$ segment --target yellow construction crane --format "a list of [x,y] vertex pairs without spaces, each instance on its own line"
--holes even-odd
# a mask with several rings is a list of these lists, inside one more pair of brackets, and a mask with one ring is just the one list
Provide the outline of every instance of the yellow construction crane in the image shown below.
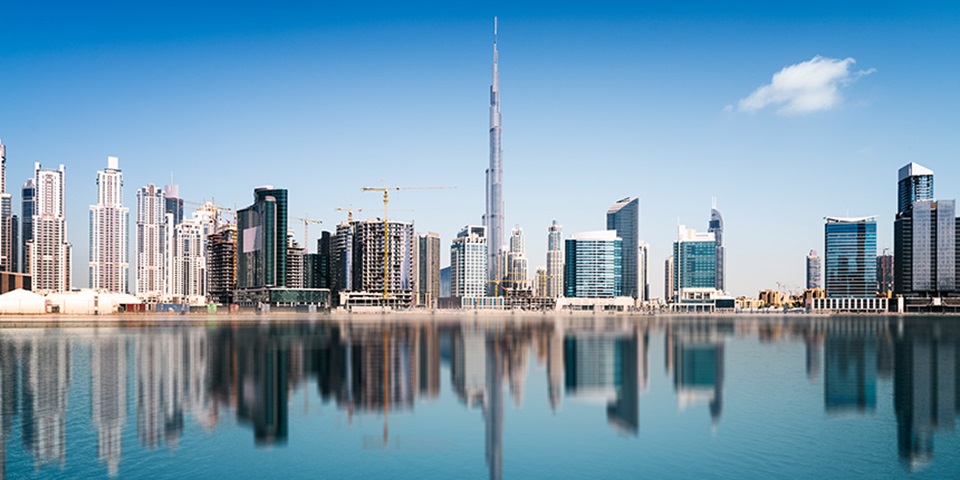
[[352,206],[348,207],[336,207],[335,210],[338,211],[348,211],[348,223],[353,223],[353,212],[361,212],[365,210],[369,210],[369,208],[354,208]]
[[384,214],[383,218],[384,228],[384,251],[383,258],[384,262],[383,269],[383,295],[385,301],[388,297],[388,293],[389,265],[388,261],[389,253],[389,244],[388,240],[389,236],[388,213],[389,191],[394,191],[418,189],[444,189],[455,188],[448,186],[385,186],[381,187],[360,187],[363,192],[375,191],[379,192],[383,191]]
[[293,217],[294,221],[295,220],[301,221],[304,225],[304,253],[309,253],[309,237],[308,233],[310,224],[322,224],[322,221],[317,219],[310,219],[308,213],[305,213],[305,217]]
[[222,211],[227,212],[233,215],[236,221],[236,206],[232,207],[234,208],[217,205],[212,201],[198,202],[184,199],[180,199],[183,203],[200,207],[209,207],[218,213]]

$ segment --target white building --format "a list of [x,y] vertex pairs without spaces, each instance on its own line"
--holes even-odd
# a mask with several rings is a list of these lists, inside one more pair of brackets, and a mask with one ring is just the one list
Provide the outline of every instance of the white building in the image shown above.
[[152,183],[139,189],[137,193],[136,244],[137,259],[136,268],[136,285],[135,294],[143,300],[152,301],[158,301],[163,298],[164,291],[166,266],[165,257],[166,248],[165,221],[165,212],[163,191]]
[[451,296],[465,298],[477,298],[485,296],[487,280],[487,240],[484,226],[465,226],[451,244]]
[[515,291],[522,291],[529,290],[530,286],[528,280],[528,261],[525,255],[525,243],[522,229],[517,225],[512,231],[510,242],[510,249],[507,258],[506,287]]
[[107,168],[97,172],[98,196],[98,203],[90,206],[90,233],[89,284],[91,289],[111,292],[126,293],[128,289],[129,262],[127,249],[129,209],[122,206],[122,173],[118,166],[118,158],[110,155]]
[[544,296],[551,298],[561,297],[563,293],[564,245],[562,238],[562,227],[554,220],[548,229],[548,242],[546,258],[546,266],[547,286],[546,291]]
[[30,261],[29,271],[32,276],[32,290],[40,294],[69,291],[72,287],[71,272],[72,247],[67,240],[67,229],[65,213],[65,167],[61,164],[58,170],[44,170],[39,163],[35,163],[34,183],[35,187],[34,208],[32,219],[32,239],[26,244]]
[[171,300],[178,303],[201,304],[206,303],[207,282],[206,267],[206,240],[208,235],[215,232],[220,225],[219,209],[209,202],[202,205],[194,212],[192,217],[181,222],[174,228],[171,276]]

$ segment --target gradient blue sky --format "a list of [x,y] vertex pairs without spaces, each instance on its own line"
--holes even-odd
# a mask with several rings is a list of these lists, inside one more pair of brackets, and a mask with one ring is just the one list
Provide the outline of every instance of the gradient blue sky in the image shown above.
[[[488,162],[488,109],[493,15],[499,15],[506,223],[524,227],[531,269],[544,264],[547,226],[556,219],[566,234],[604,228],[607,206],[626,195],[642,198],[641,237],[651,244],[651,293],[662,297],[663,267],[679,223],[705,231],[713,196],[726,217],[728,286],[733,294],[753,294],[778,282],[803,286],[805,253],[822,249],[823,215],[879,215],[879,248],[891,247],[897,168],[912,160],[935,170],[938,198],[960,198],[958,65],[960,61],[960,3],[904,3],[754,2],[661,2],[628,6],[600,2],[459,4],[455,2],[419,3],[218,3],[168,2],[148,7],[136,2],[20,2],[4,6],[0,19],[0,137],[7,146],[7,186],[19,211],[19,189],[37,161],[48,167],[66,164],[69,236],[75,247],[74,284],[87,286],[88,234],[87,209],[96,199],[96,170],[105,167],[107,155],[119,155],[133,224],[136,188],[149,183],[166,184],[173,174],[184,198],[246,207],[256,185],[269,184],[289,189],[291,215],[319,217],[327,230],[345,217],[337,206],[381,208],[380,196],[359,191],[362,184],[453,185],[455,190],[396,192],[394,218],[415,220],[418,231],[438,231],[445,247],[462,225],[479,223],[484,209],[484,171]],[[836,105],[804,114],[781,114],[776,106],[744,112],[737,105],[784,67],[815,58],[856,59],[851,71],[873,71],[841,84]]]

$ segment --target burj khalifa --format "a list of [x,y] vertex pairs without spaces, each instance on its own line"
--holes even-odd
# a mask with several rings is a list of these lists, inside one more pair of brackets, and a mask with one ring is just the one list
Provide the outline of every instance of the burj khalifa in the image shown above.
[[[492,282],[489,286],[495,288],[503,278],[502,257],[501,253],[504,243],[504,208],[502,190],[503,167],[502,162],[500,97],[498,63],[497,39],[497,18],[494,17],[494,29],[492,83],[490,91],[490,143],[489,166],[486,172],[486,212],[483,219],[487,237],[488,256],[487,279]],[[500,292],[494,292],[495,296]]]

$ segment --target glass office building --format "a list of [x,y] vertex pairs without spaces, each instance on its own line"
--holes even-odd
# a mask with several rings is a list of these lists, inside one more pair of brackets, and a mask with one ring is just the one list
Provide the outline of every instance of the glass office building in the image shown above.
[[912,162],[899,169],[898,176],[898,216],[912,209],[914,203],[919,200],[934,200],[934,172],[916,163]]
[[717,284],[717,246],[715,234],[711,232],[698,232],[681,225],[678,230],[678,239],[673,246],[673,285],[672,296],[675,298],[680,297],[683,289],[715,289]]
[[618,201],[608,209],[606,219],[606,229],[615,231],[617,236],[622,239],[622,254],[623,260],[622,291],[623,295],[635,298],[640,297],[642,292],[639,283],[638,263],[639,247],[639,198],[625,198]]
[[869,298],[876,297],[876,217],[849,218],[825,217],[825,249],[826,293],[829,298],[847,298],[852,297]]
[[623,295],[623,241],[614,230],[578,233],[565,241],[565,252],[564,293],[566,297],[589,298],[611,298]]

